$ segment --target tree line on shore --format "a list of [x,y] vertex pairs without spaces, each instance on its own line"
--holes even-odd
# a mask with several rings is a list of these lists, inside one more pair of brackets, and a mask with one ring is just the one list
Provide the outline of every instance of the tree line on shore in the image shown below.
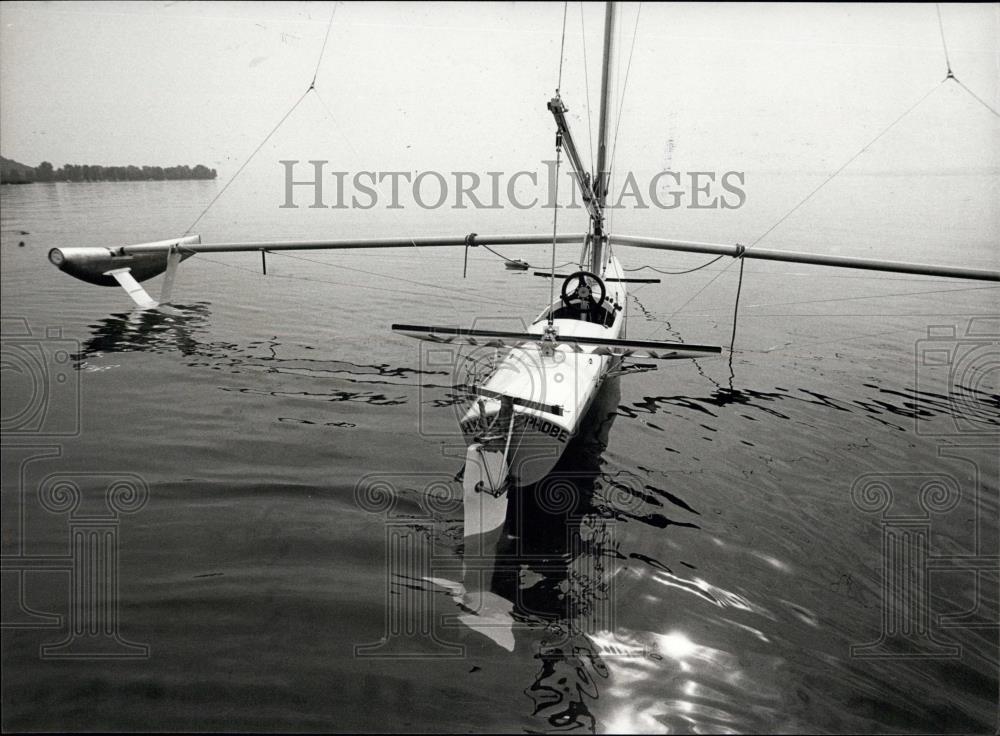
[[65,182],[126,181],[214,179],[218,176],[216,170],[200,164],[193,167],[182,165],[169,167],[149,166],[111,166],[67,164],[57,169],[49,162],[45,161],[35,168],[12,160],[0,157],[0,183]]

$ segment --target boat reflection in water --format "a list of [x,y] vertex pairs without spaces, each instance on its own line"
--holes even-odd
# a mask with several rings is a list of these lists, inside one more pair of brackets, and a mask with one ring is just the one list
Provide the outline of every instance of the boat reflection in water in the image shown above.
[[195,339],[195,334],[206,326],[210,311],[207,303],[196,303],[189,305],[162,306],[157,309],[139,310],[111,315],[90,326],[91,335],[83,344],[77,359],[82,360],[108,353],[133,352],[178,352],[187,357],[201,354],[207,346]]
[[601,460],[621,399],[618,377],[606,380],[581,425],[582,432],[570,442],[553,471],[538,483],[513,490],[501,530],[464,537],[464,593],[459,621],[510,651],[515,649],[515,630],[529,632],[538,666],[534,679],[523,691],[531,702],[532,716],[543,730],[594,730],[597,725],[588,705],[598,699],[601,682],[610,674],[602,658],[601,641],[613,625],[612,560],[617,553],[611,531],[615,520],[594,491],[602,477]]
[[[680,498],[626,472],[614,473],[602,459],[613,423],[623,411],[618,377],[612,377],[601,387],[577,437],[573,438],[552,473],[534,485],[514,489],[501,529],[464,538],[464,587],[455,588],[459,622],[470,634],[464,641],[473,646],[478,634],[513,654],[504,670],[512,673],[527,653],[533,662],[530,672],[519,675],[532,732],[667,732],[705,728],[726,731],[748,722],[760,730],[781,711],[781,696],[755,680],[735,653],[706,645],[671,623],[668,601],[689,595],[693,605],[707,606],[705,620],[742,613],[771,615],[752,602],[697,577],[687,578],[634,548],[643,530],[674,526],[700,530],[698,523],[671,519],[649,509],[656,495],[697,516],[697,512]],[[734,713],[723,694],[733,688],[752,691],[758,699],[755,713]],[[740,400],[738,396],[724,395],[718,401]]]

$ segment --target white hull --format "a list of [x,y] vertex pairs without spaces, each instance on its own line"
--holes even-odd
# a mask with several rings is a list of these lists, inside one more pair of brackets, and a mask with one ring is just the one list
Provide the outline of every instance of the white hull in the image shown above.
[[[513,408],[515,418],[507,456],[511,485],[522,486],[537,483],[552,470],[570,441],[577,433],[604,379],[620,360],[611,356],[596,354],[594,346],[581,346],[578,352],[566,345],[559,345],[547,356],[538,345],[525,344],[511,349],[482,386],[489,391],[538,404],[561,407],[561,414],[515,404]],[[606,302],[620,307],[610,326],[573,319],[553,319],[560,338],[581,337],[620,339],[624,337],[626,321],[626,292],[622,283],[606,281]],[[484,424],[479,405],[475,403],[462,418],[461,425],[467,443],[473,443]],[[501,407],[499,399],[483,399],[486,423],[494,420]],[[527,331],[532,334],[543,335],[547,322],[545,310]],[[620,264],[612,255],[604,275],[613,278],[622,278]],[[507,427],[502,427],[504,439],[494,441],[494,449],[504,450]]]

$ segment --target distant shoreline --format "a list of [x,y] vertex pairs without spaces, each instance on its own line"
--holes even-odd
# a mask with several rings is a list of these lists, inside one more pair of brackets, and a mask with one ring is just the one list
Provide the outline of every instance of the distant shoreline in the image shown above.
[[148,179],[126,180],[109,179],[95,180],[82,180],[76,181],[62,180],[40,181],[0,181],[0,186],[22,186],[40,184],[58,184],[62,183],[79,184],[103,183],[122,184],[145,183],[155,182],[188,181],[213,181],[214,179],[184,178],[174,178],[170,179]]
[[216,170],[200,164],[193,166],[181,165],[169,167],[149,166],[113,166],[68,164],[56,169],[48,162],[43,162],[36,168],[0,156],[0,184],[21,184],[63,182],[75,183],[192,180],[213,180],[217,178]]

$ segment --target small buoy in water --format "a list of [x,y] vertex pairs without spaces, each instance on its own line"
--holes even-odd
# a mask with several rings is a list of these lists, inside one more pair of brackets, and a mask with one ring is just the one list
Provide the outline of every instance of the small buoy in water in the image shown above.
[[25,242],[23,241],[19,241],[18,245],[19,247],[23,247],[25,246]]

